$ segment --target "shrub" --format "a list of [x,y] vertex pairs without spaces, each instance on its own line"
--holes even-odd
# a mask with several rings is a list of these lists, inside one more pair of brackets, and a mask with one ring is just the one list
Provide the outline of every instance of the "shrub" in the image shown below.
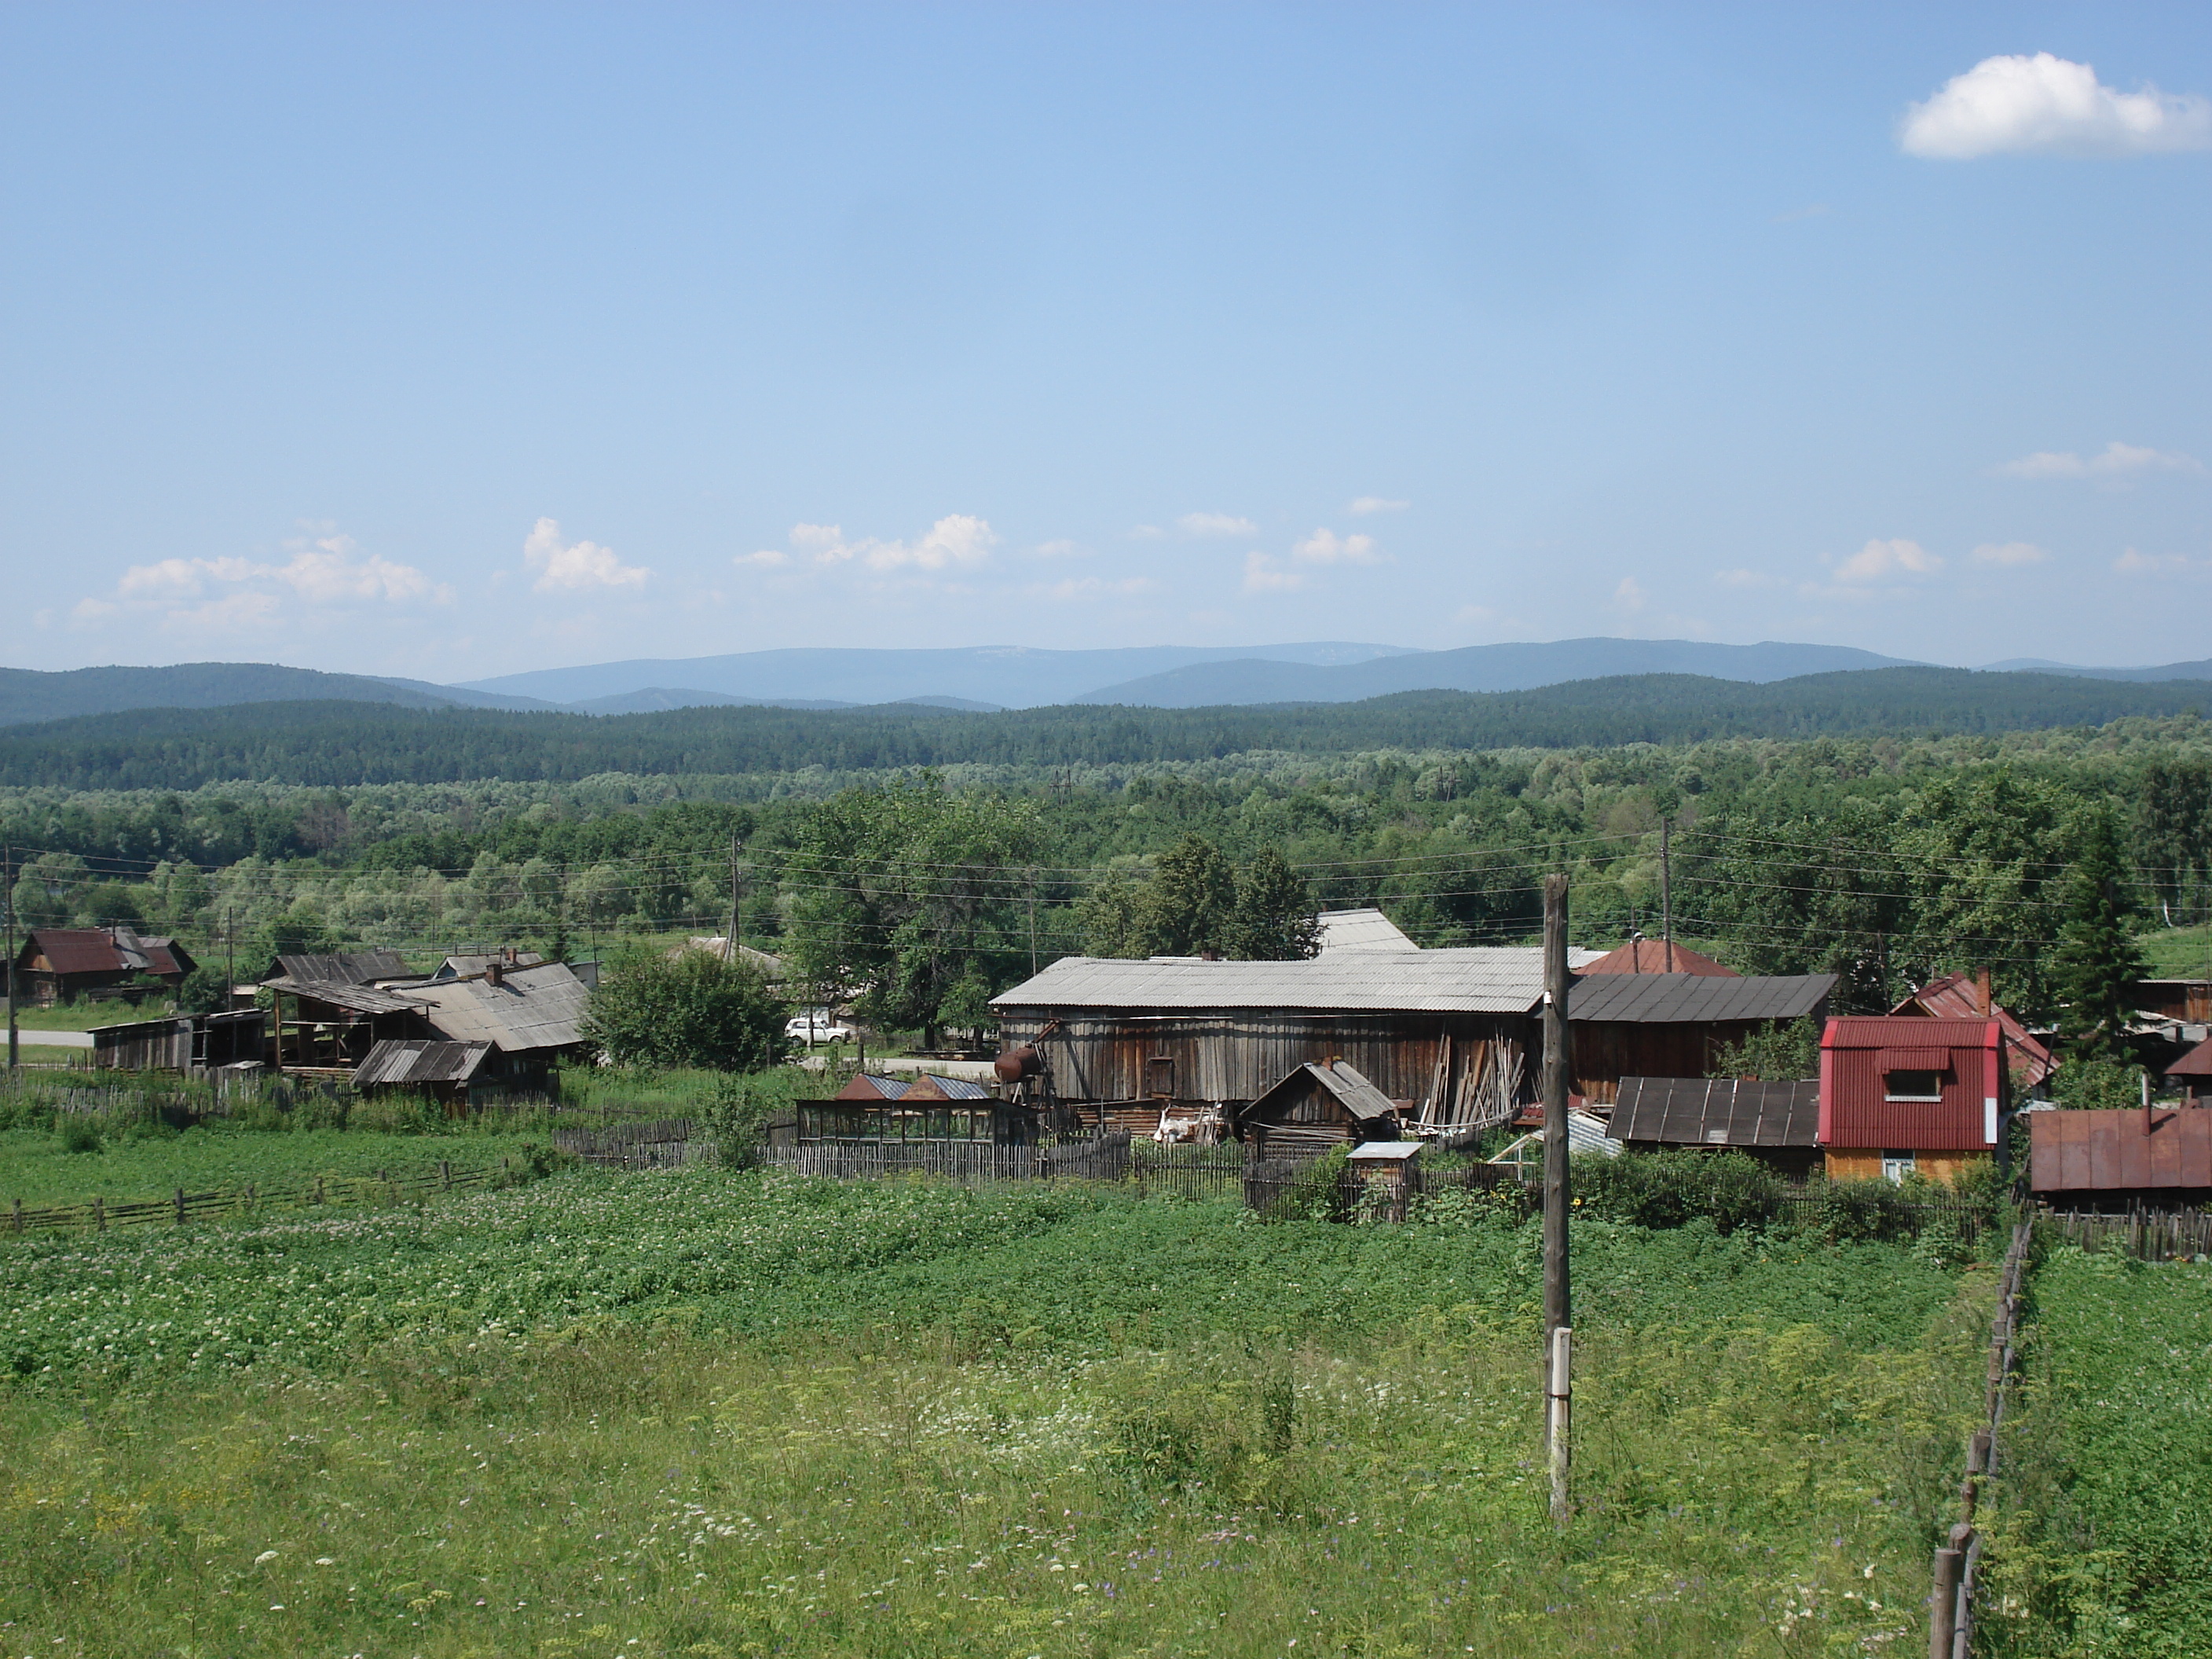
[[735,1169],[750,1168],[758,1164],[773,1108],[763,1090],[750,1078],[728,1074],[716,1079],[716,1087],[704,1115],[716,1143],[719,1160],[724,1166]]
[[1625,1153],[1616,1158],[1587,1155],[1575,1158],[1571,1177],[1573,1191],[1587,1211],[1608,1218],[1654,1228],[1678,1227],[1702,1216],[1723,1233],[1771,1224],[1779,1215],[1784,1185],[1770,1169],[1742,1152],[1683,1150],[1650,1154]]
[[98,1153],[103,1150],[104,1143],[98,1126],[88,1115],[70,1115],[64,1119],[60,1127],[60,1136],[64,1151],[71,1153]]
[[2062,1106],[2075,1109],[2124,1109],[2140,1105],[2143,1067],[2106,1060],[2077,1058],[2066,1060],[2051,1073],[2051,1093]]
[[788,1045],[781,1034],[785,1012],[758,969],[748,962],[730,963],[705,951],[686,950],[672,958],[651,952],[633,953],[610,964],[591,1000],[586,1031],[617,1064],[757,1071],[781,1059]]

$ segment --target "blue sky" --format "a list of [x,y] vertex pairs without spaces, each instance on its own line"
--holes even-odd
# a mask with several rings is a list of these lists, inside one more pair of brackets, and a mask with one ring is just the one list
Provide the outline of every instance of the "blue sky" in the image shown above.
[[2212,652],[2212,11],[2202,7],[13,7],[0,15],[0,661],[27,667],[241,658],[457,679],[554,664],[808,645],[1220,643],[1334,637],[1432,647],[1598,633],[1832,641],[1940,661],[2161,662]]

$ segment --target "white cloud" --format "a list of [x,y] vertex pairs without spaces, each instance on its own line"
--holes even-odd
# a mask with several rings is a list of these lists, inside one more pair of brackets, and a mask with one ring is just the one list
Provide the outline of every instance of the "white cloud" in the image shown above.
[[[398,600],[422,597],[434,590],[429,580],[418,568],[372,555],[363,559],[357,556],[357,544],[349,536],[331,534],[311,542],[289,541],[285,544],[295,555],[286,565],[268,573],[313,604],[327,605],[349,599]],[[243,561],[217,561],[216,565],[243,565]]]
[[1407,510],[1412,505],[1408,500],[1384,498],[1370,495],[1355,498],[1349,505],[1348,511],[1352,515],[1363,516],[1381,513],[1389,513]]
[[1641,611],[1647,602],[1647,596],[1644,590],[1632,575],[1623,578],[1614,589],[1613,600],[1617,605],[1629,611]]
[[1132,527],[1127,533],[1132,539],[1156,539],[1164,533],[1159,526],[1147,524],[1140,524]]
[[1331,565],[1340,563],[1370,564],[1382,562],[1383,556],[1372,537],[1356,533],[1342,538],[1324,526],[1294,545],[1292,557],[1300,563]]
[[1056,539],[1037,544],[1032,550],[1034,556],[1043,559],[1064,559],[1086,556],[1086,550],[1071,539]]
[[[324,534],[283,542],[290,558],[281,566],[235,556],[205,558],[171,557],[128,568],[116,583],[116,603],[94,598],[82,601],[71,613],[81,623],[113,613],[121,608],[167,607],[166,626],[232,628],[267,626],[281,615],[283,588],[314,608],[342,608],[356,600],[396,603],[427,598],[447,603],[453,597],[451,588],[434,582],[416,567],[362,552],[354,539],[326,526],[316,526]],[[207,602],[185,609],[185,602],[196,599]]]
[[2212,568],[2212,561],[2197,561],[2180,554],[2146,555],[2130,545],[2114,561],[2112,568],[2116,572],[2125,574],[2179,574],[2201,568]]
[[1048,600],[1066,602],[1131,596],[1152,590],[1157,585],[1152,579],[1141,576],[1112,580],[1094,576],[1073,577],[1034,590]]
[[[876,571],[909,569],[934,572],[985,564],[999,539],[986,520],[970,515],[951,514],[938,520],[927,533],[913,542],[864,538],[848,541],[839,525],[794,524],[788,538],[799,556],[817,565],[833,566],[858,562]],[[737,557],[734,562],[774,568],[789,562],[788,556],[773,549]]]
[[1265,553],[1255,550],[1247,554],[1244,565],[1243,589],[1246,593],[1262,593],[1295,591],[1306,586],[1309,578],[1303,574],[1282,569]]
[[1187,534],[1200,536],[1250,537],[1260,533],[1260,527],[1249,519],[1220,513],[1191,513],[1181,516],[1176,521],[1178,527]]
[[1836,568],[1837,580],[1846,582],[1868,582],[1900,576],[1929,574],[1941,568],[1943,561],[1909,539],[1871,539],[1856,553],[1844,560]]
[[2033,544],[2015,541],[2001,544],[1984,544],[1977,545],[1969,556],[1978,563],[2002,567],[2019,567],[2048,562],[2051,556],[2049,551]]
[[757,550],[751,553],[732,556],[732,562],[739,567],[754,566],[768,568],[781,568],[791,563],[791,556],[781,550],[769,549]]
[[588,540],[563,544],[557,520],[541,516],[524,544],[525,562],[540,572],[533,588],[542,592],[641,586],[652,573],[645,567],[625,565],[611,550]]
[[2202,475],[2206,468],[2196,458],[2179,453],[2160,451],[2112,441],[2101,453],[2085,458],[2073,452],[2039,452],[2008,463],[1996,470],[2002,476],[2026,479],[2088,478],[2116,483],[2160,471]]
[[2199,96],[2166,94],[2147,83],[2139,93],[2122,93],[2099,82],[2092,66],[2041,53],[1991,57],[1952,79],[1929,100],[1911,106],[1899,127],[1899,143],[1906,153],[1931,159],[1963,160],[2002,153],[2036,153],[2106,158],[2212,147],[2212,105]]

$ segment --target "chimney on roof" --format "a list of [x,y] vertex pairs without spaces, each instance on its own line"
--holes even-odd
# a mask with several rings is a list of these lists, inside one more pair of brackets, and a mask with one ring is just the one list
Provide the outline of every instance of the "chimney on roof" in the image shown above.
[[1990,971],[1984,966],[1977,969],[1975,981],[1976,991],[1976,1006],[1978,1016],[1984,1018],[1990,1017],[1991,1006]]
[[1212,963],[1219,962],[1222,958],[1218,950],[1212,947],[1206,947],[1201,949],[1200,955],[1202,961]]
[[502,984],[504,976],[503,963],[495,957],[486,966],[485,979],[488,984],[495,988]]

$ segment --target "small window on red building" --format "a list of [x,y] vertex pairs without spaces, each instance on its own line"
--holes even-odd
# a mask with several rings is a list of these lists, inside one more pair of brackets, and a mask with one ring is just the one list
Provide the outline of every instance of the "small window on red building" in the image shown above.
[[1931,1070],[1890,1071],[1885,1073],[1885,1098],[1891,1101],[1917,1102],[1936,1102],[1942,1099],[1942,1073]]

